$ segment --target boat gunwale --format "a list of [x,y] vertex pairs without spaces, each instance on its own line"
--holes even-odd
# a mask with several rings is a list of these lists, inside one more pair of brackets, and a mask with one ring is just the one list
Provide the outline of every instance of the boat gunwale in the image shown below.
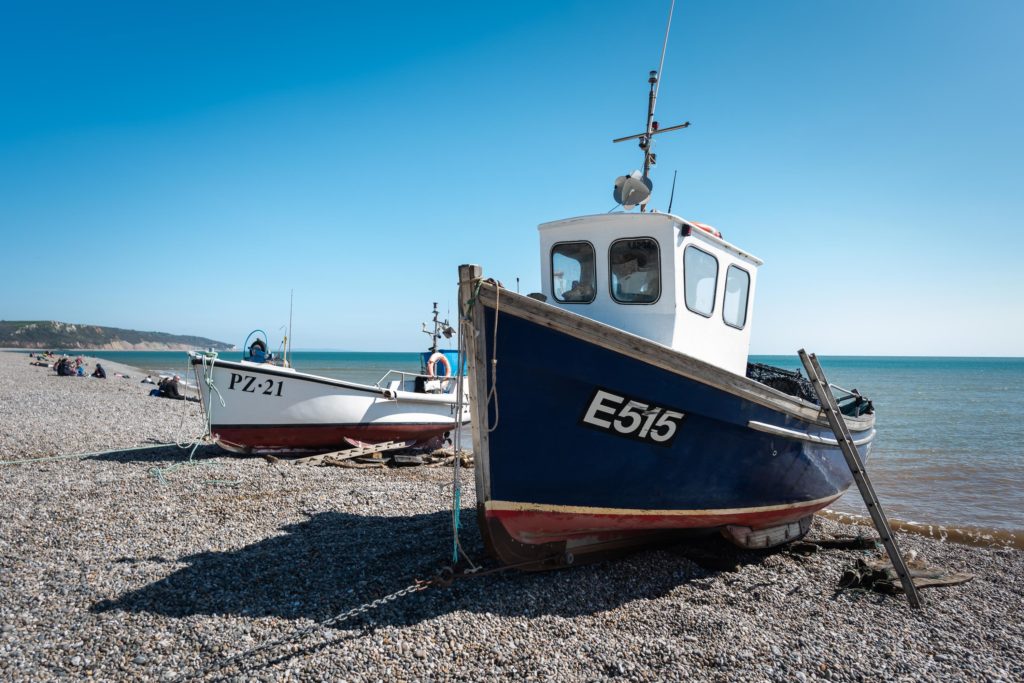
[[422,394],[400,390],[392,390],[373,385],[366,385],[353,382],[309,374],[292,369],[280,369],[275,366],[265,367],[255,364],[216,358],[204,360],[203,356],[190,354],[192,367],[205,364],[260,373],[285,378],[301,379],[305,381],[370,393],[377,394],[386,399],[430,403],[452,403],[455,395],[443,394]]
[[[827,428],[829,424],[820,406],[760,383],[745,376],[738,375],[651,340],[568,310],[501,288],[501,294],[497,294],[498,284],[484,280],[476,296],[479,303],[500,313],[506,313],[620,354],[626,355],[639,361],[736,396],[793,418]],[[875,420],[873,414],[855,417],[844,416],[851,432],[860,432],[873,428]]]

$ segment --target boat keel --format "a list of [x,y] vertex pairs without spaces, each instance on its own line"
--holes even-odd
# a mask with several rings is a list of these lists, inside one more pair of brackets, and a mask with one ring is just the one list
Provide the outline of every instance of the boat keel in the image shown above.
[[767,528],[755,529],[746,526],[728,525],[722,530],[722,535],[733,544],[745,549],[764,549],[779,546],[802,538],[809,531],[814,515],[809,515],[792,522]]

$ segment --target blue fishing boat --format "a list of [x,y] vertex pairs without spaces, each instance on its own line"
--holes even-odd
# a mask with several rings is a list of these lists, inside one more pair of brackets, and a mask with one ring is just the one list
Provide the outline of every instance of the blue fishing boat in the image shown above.
[[[474,384],[471,399],[479,522],[487,546],[500,561],[528,568],[548,568],[684,533],[720,533],[744,548],[766,548],[800,539],[809,529],[813,514],[841,496],[852,483],[851,471],[810,386],[799,373],[747,363],[760,259],[731,243],[709,225],[648,208],[654,135],[688,125],[659,129],[653,117],[658,75],[652,71],[646,132],[623,139],[639,139],[644,156],[643,170],[617,179],[614,196],[626,211],[571,218],[539,225],[542,291],[525,297],[505,289],[475,265],[460,266],[461,335]],[[876,431],[872,403],[853,390],[839,401],[853,439],[866,458]]]

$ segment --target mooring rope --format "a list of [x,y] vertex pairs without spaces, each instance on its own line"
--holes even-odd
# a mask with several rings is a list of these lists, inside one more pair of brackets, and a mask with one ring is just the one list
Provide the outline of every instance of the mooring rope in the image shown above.
[[469,555],[462,547],[460,538],[461,494],[461,462],[463,453],[462,434],[463,413],[465,406],[465,400],[464,387],[466,379],[463,370],[466,364],[466,349],[465,336],[462,332],[460,325],[456,374],[458,378],[456,393],[456,401],[455,456],[453,466],[453,492],[452,525],[453,540],[452,557],[453,566],[457,565],[461,554],[474,570],[477,566],[473,562]]
[[[191,413],[189,404],[192,402],[183,399],[182,404],[181,417],[178,428],[174,436],[174,441],[177,446],[182,449],[192,448],[198,439],[191,439],[183,442],[182,437],[185,431],[185,425],[186,419]],[[181,377],[185,378],[185,384],[187,389],[189,375],[196,375],[197,388],[200,392],[198,373],[192,365],[190,356],[186,355],[185,367],[183,370]],[[205,412],[205,408],[201,405],[201,409]],[[198,438],[203,439],[205,435]]]
[[[184,431],[184,424],[188,411],[187,401],[183,401],[182,417],[175,438],[175,443],[181,450],[190,449],[187,461],[175,463],[167,467],[155,467],[150,469],[150,474],[154,476],[161,485],[168,485],[167,475],[183,467],[201,466],[218,467],[224,464],[214,461],[197,461],[194,456],[200,445],[207,444],[212,436],[212,425],[213,401],[215,393],[222,407],[226,407],[225,399],[213,381],[214,362],[217,357],[217,351],[199,352],[202,368],[202,378],[195,364],[191,363],[191,356],[186,362],[186,366],[183,376],[188,378],[190,365],[198,389],[201,395],[203,382],[208,387],[207,401],[200,399],[205,417],[206,429],[204,435],[183,443],[181,437]],[[240,484],[241,480],[206,479],[204,483],[218,485],[236,486]]]
[[[494,403],[495,417],[494,423],[488,426],[488,433],[495,431],[500,418],[496,385],[497,359],[497,339],[500,305],[500,291],[502,287],[500,282],[490,278],[489,282],[495,286],[495,316],[492,343],[491,372],[491,385],[488,391],[485,405],[489,406],[493,399]],[[472,317],[472,310],[478,299],[485,280],[479,277],[471,296],[467,299],[466,310],[460,313],[467,321],[475,322]]]
[[38,457],[18,460],[0,460],[0,465],[18,465],[69,459],[83,459],[115,453],[128,452],[153,448],[158,448],[167,447],[175,445],[174,443],[156,443],[133,447],[92,452]]
[[488,434],[496,430],[500,417],[496,385],[497,363],[497,342],[500,302],[500,286],[495,282],[495,302],[494,325],[492,340],[491,379],[491,386],[487,398],[486,404],[489,405],[493,398],[495,419],[493,423],[488,426]]

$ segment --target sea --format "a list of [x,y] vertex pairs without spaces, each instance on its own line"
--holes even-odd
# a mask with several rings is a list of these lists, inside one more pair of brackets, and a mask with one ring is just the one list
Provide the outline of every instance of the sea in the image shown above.
[[[875,403],[877,435],[866,467],[889,519],[916,524],[970,530],[972,534],[1011,540],[1015,546],[1024,541],[1024,358],[852,357],[818,356],[830,382],[847,389],[857,389]],[[419,371],[419,353],[388,353],[295,351],[291,360],[299,371],[367,383],[375,383],[390,370]],[[100,351],[89,354],[154,372],[184,372],[186,365],[183,352],[122,352]],[[831,507],[839,514],[863,515],[867,513],[855,486]],[[790,369],[801,369],[800,360],[795,356],[751,356],[750,360]],[[241,352],[218,354],[229,360],[241,359]]]

